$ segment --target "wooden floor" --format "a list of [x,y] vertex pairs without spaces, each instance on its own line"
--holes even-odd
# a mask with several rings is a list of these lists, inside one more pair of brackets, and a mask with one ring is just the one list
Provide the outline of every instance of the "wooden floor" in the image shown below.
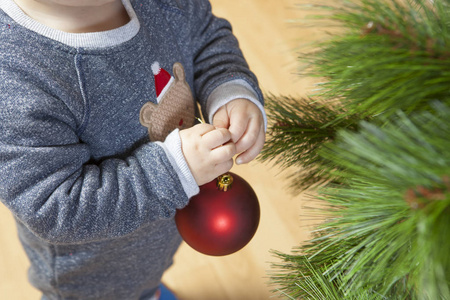
[[[261,206],[261,223],[255,236],[248,246],[237,253],[224,257],[209,257],[198,253],[183,244],[175,258],[175,263],[163,278],[164,282],[177,293],[181,300],[259,300],[277,296],[269,291],[275,287],[267,285],[270,264],[277,261],[270,253],[271,249],[289,252],[293,246],[297,245],[308,238],[308,223],[300,218],[305,213],[302,208],[305,201],[301,195],[294,196],[285,191],[286,181],[278,168],[255,162],[245,166],[234,167],[232,171],[244,177],[254,188],[259,198]],[[296,74],[298,64],[296,58],[297,47],[318,39],[322,33],[316,28],[300,28],[293,25],[292,20],[304,17],[306,13],[295,6],[298,1],[292,0],[211,0],[215,14],[227,18],[231,23],[251,68],[259,78],[262,89],[267,93],[289,95],[305,95],[306,91],[312,88],[312,81],[308,79],[300,79]],[[18,241],[13,220],[6,208],[0,204],[0,300],[39,300],[39,293],[28,284],[26,274],[28,262]]]

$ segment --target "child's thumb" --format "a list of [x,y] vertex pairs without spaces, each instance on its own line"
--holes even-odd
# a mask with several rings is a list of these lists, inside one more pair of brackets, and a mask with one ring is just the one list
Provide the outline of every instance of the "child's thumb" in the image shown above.
[[224,128],[228,129],[230,124],[229,123],[229,118],[228,113],[225,106],[223,106],[214,114],[213,119],[213,124],[211,124],[217,128]]

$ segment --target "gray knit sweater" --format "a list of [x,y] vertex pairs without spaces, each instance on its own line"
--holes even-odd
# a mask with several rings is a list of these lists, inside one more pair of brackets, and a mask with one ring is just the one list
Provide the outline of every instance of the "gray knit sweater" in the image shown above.
[[212,15],[207,0],[123,0],[131,20],[126,26],[105,32],[73,34],[51,29],[31,19],[11,0],[0,0],[0,198],[16,218],[21,242],[31,262],[29,277],[32,284],[43,292],[43,299],[148,299],[153,295],[181,240],[173,221],[176,210],[185,206],[198,189],[182,154],[178,130],[172,131],[164,142],[150,141],[146,128],[139,123],[139,111],[148,100],[157,103],[152,63],[156,61],[171,74],[174,62],[180,62],[184,67],[187,81],[207,120],[224,103],[238,97],[244,97],[262,106],[262,96],[255,77],[249,70],[231,30],[229,23]]

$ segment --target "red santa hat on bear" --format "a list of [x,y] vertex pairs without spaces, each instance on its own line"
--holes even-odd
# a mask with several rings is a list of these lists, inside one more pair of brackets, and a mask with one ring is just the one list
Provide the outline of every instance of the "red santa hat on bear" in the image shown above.
[[155,61],[151,66],[152,71],[154,76],[155,83],[155,87],[157,98],[157,102],[159,103],[164,94],[169,88],[171,84],[174,79],[165,69],[161,68],[159,62]]

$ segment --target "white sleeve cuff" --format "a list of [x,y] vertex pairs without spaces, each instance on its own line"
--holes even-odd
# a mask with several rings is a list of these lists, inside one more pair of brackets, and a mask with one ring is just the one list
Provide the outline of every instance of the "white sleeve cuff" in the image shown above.
[[258,100],[258,96],[254,90],[245,80],[241,79],[236,79],[222,84],[215,88],[208,98],[207,103],[206,109],[208,116],[208,122],[212,124],[214,114],[216,113],[219,108],[231,101],[237,99],[241,98],[246,99],[252,102],[257,105],[261,112],[264,118],[265,130],[267,130],[267,117],[263,106]]
[[196,182],[185,159],[183,152],[182,153],[181,140],[179,134],[179,130],[175,128],[166,138],[164,142],[155,142],[162,147],[166,154],[169,160],[176,172],[181,182],[183,188],[189,199],[190,198],[199,193],[199,187]]

